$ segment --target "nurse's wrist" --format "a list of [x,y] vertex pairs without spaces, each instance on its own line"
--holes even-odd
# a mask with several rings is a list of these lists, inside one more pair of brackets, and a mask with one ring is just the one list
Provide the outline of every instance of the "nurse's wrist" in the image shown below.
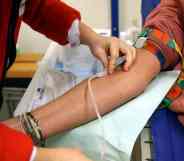
[[94,42],[98,41],[98,40],[100,37],[97,33],[93,31],[90,27],[85,24],[81,22],[80,22],[79,26],[80,36],[80,40],[81,44],[88,45],[88,46],[92,46],[94,43]]

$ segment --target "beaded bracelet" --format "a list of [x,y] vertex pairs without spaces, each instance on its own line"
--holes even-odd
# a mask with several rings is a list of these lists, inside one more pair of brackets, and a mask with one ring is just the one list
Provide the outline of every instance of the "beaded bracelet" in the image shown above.
[[45,145],[45,142],[41,129],[38,124],[38,119],[37,121],[31,113],[24,113],[23,115],[19,116],[19,119],[22,125],[22,126],[27,134],[33,139],[33,141],[36,145],[43,146]]

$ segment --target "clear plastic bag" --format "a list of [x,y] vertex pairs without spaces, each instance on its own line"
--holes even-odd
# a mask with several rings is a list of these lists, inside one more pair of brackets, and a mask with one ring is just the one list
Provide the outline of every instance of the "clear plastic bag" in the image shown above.
[[97,73],[98,72],[103,70],[103,66],[91,53],[87,46],[82,46],[71,48],[68,46],[63,47],[54,42],[53,42],[48,49],[38,66],[39,66],[23,98],[16,109],[14,115],[18,115],[26,111],[30,111],[35,109],[62,95],[83,80]]

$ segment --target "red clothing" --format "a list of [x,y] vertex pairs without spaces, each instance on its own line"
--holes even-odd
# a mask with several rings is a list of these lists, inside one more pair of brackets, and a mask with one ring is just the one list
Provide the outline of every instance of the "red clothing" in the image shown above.
[[[15,40],[17,40],[18,32],[20,28],[20,24],[21,20],[22,20],[32,27],[34,29],[44,34],[51,39],[56,41],[61,44],[67,44],[67,39],[68,31],[72,23],[76,18],[80,19],[80,15],[79,12],[68,6],[59,0],[27,0],[26,5],[26,9],[23,17],[19,17],[19,22],[16,29]],[[33,144],[30,138],[20,133],[8,128],[0,123],[0,161],[29,161],[32,150]],[[3,70],[6,54],[7,38],[8,26],[11,14],[12,0],[1,0],[0,3],[0,80],[2,80]]]
[[[182,49],[183,49],[184,43],[184,1],[182,0],[161,0],[160,4],[157,6],[147,18],[146,20],[145,27],[155,28],[160,30],[169,34],[170,37],[175,39],[180,47]],[[166,59],[166,63],[173,67],[178,63],[178,56],[174,51],[172,52],[165,51],[163,54],[164,54]],[[184,55],[184,51],[182,51],[183,53]]]
[[[23,16],[19,18],[19,23],[22,19],[35,30],[46,35],[49,38],[61,44],[66,44],[67,42],[67,38],[68,30],[72,24],[73,20],[77,18],[80,19],[80,15],[79,12],[68,6],[59,0],[27,0],[26,5],[26,10]],[[4,64],[6,51],[7,34],[8,26],[9,21],[11,12],[11,1],[13,0],[7,0],[5,1],[0,1],[0,81],[2,78],[2,72]],[[20,26],[20,22],[16,28],[17,34],[15,35],[15,39],[17,39],[18,33]]]
[[30,159],[31,154],[33,149],[33,144],[31,139],[27,136],[21,133],[7,127],[2,124],[0,124],[0,160],[3,161],[29,161]]

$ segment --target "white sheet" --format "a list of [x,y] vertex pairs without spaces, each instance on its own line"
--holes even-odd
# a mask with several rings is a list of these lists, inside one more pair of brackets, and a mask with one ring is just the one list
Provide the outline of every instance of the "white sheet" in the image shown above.
[[81,148],[88,156],[94,160],[100,160],[100,152],[102,149],[106,152],[105,160],[125,161],[129,161],[132,153],[133,147],[138,136],[166,94],[175,81],[179,73],[177,72],[167,72],[161,74],[152,82],[144,93],[135,99],[131,101],[103,117],[103,121],[105,129],[105,136],[102,136],[102,130],[100,128],[98,120],[93,121],[87,124],[73,130],[63,135],[59,135],[48,140],[48,146],[59,146],[74,147]]

